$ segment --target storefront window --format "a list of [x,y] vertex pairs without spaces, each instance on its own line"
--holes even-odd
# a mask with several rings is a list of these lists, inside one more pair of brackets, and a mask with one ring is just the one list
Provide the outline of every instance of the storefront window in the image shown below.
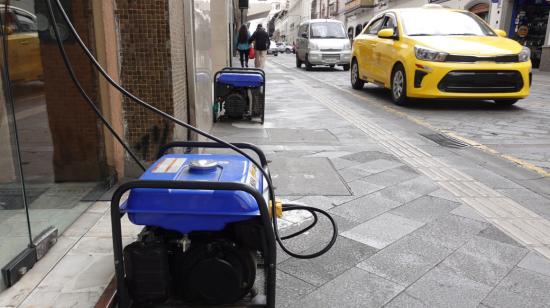
[[521,44],[530,48],[531,50],[531,59],[534,68],[538,68],[541,60],[542,48],[546,35],[550,9],[550,2],[543,0],[518,0],[514,8],[511,33],[511,37],[516,40]]
[[[0,3],[0,13],[5,24],[6,62],[2,56],[2,69],[7,78],[3,80],[4,89],[13,94],[11,102],[4,90],[0,96],[0,267],[4,267],[44,231],[60,234],[82,214],[107,188],[106,184],[112,176],[106,166],[102,128],[90,108],[82,99],[70,80],[55,43],[44,1],[7,1],[9,5]],[[97,98],[97,81],[90,64],[76,46],[75,42],[69,39],[64,42],[72,62],[90,96]],[[78,29],[90,25],[90,7],[86,1],[64,2]],[[25,212],[22,191],[24,186],[29,215]],[[0,284],[0,292],[8,284],[3,280]],[[91,32],[82,31],[85,38]],[[47,21],[39,26],[37,20]],[[10,115],[12,102],[14,114]],[[64,26],[59,18],[58,23]],[[17,150],[21,158],[19,162]],[[22,173],[18,173],[20,165]]]

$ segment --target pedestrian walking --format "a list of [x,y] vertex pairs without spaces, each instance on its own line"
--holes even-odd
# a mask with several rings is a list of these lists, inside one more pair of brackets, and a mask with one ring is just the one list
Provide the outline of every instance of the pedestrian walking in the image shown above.
[[267,52],[270,46],[270,40],[268,34],[262,26],[262,24],[258,24],[256,31],[252,35],[249,40],[249,44],[250,43],[254,42],[255,54],[255,67],[263,69],[265,65],[265,63]]
[[247,28],[246,25],[242,25],[239,30],[236,43],[236,49],[238,50],[240,59],[241,67],[248,67],[249,53],[250,47],[249,40],[251,37],[250,33]]

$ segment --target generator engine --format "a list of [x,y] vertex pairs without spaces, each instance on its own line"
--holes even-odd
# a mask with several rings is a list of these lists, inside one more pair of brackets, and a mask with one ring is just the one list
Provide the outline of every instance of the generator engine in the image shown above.
[[[257,257],[260,247],[253,247],[254,243],[247,242],[246,235],[238,233],[239,227],[231,226],[221,232],[193,232],[187,235],[157,227],[145,227],[139,236],[138,240],[125,247],[124,251],[125,267],[129,292],[136,303],[147,304],[162,302],[172,298],[186,302],[219,305],[233,303],[248,295],[254,285],[256,275]],[[253,224],[248,224],[244,229],[251,228],[245,232],[254,231]]]
[[229,95],[228,93],[223,102],[223,108],[225,111],[225,115],[231,118],[242,118],[242,117],[250,114],[249,109],[249,97],[247,89],[231,89]]
[[[145,306],[170,300],[177,300],[192,303],[218,305],[234,303],[248,295],[252,297],[256,294],[253,289],[258,262],[262,262],[263,249],[262,242],[264,234],[257,202],[253,197],[242,191],[218,190],[180,190],[160,188],[140,188],[131,190],[127,202],[122,205],[132,223],[145,226],[136,241],[126,246],[123,251],[124,269],[129,294],[136,304]],[[167,154],[150,167],[140,179],[145,180],[217,181],[246,183],[260,192],[264,192],[264,181],[250,161],[240,155]]]

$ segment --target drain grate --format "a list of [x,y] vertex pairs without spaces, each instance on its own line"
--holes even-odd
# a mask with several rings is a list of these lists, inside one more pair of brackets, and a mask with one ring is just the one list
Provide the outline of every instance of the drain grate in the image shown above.
[[470,145],[459,140],[443,134],[419,134],[422,136],[442,146],[446,147],[455,148],[460,148],[467,147]]

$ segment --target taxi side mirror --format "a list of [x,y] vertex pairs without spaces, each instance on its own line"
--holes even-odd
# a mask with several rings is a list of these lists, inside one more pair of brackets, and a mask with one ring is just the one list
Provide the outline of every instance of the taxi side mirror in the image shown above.
[[501,29],[493,29],[496,34],[500,37],[507,37],[507,32]]
[[379,31],[378,34],[377,34],[379,38],[394,39],[395,37],[395,33],[394,29],[387,28]]

